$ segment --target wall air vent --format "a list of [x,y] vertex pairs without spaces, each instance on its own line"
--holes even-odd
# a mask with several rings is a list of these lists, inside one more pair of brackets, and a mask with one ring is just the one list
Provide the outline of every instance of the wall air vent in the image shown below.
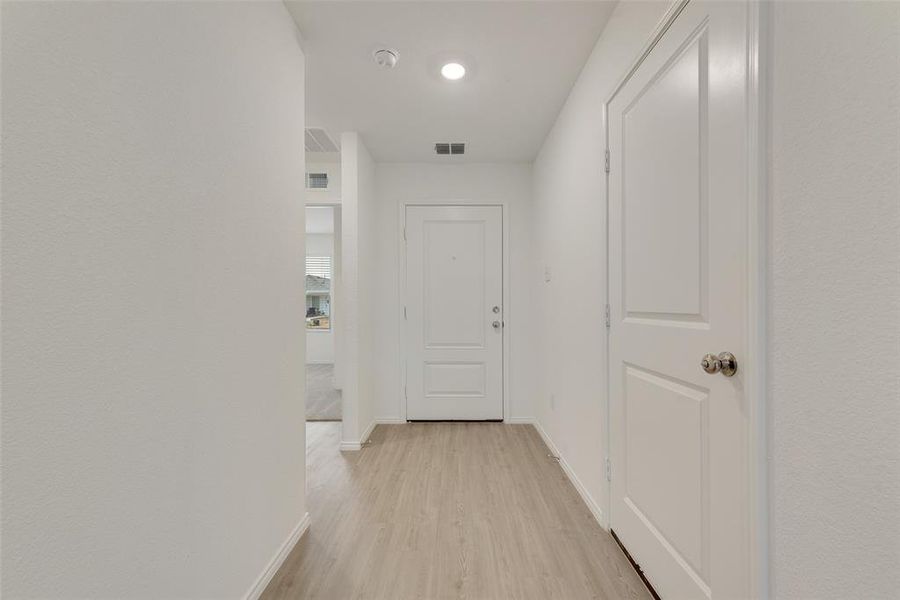
[[434,147],[435,149],[435,153],[439,155],[460,155],[465,154],[465,143],[436,143]]
[[309,128],[305,130],[305,148],[307,152],[339,152],[338,147],[325,130],[317,128]]
[[309,189],[324,190],[328,188],[328,173],[307,173],[307,188]]

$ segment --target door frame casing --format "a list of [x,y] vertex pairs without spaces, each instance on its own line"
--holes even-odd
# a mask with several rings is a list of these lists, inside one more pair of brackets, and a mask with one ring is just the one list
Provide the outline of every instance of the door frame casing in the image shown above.
[[[747,175],[747,290],[746,355],[740,367],[745,374],[748,414],[747,483],[750,496],[748,513],[750,597],[769,598],[768,547],[768,486],[766,421],[767,417],[767,378],[766,374],[767,312],[768,184],[768,53],[769,11],[766,1],[747,0],[747,114],[748,118]],[[691,0],[674,0],[602,106],[602,118],[606,151],[609,152],[609,106]],[[611,456],[610,439],[610,335],[606,330],[606,373],[607,391],[602,400],[606,422],[602,428],[605,439],[606,461]],[[605,180],[606,224],[606,305],[610,303],[609,258],[609,172]],[[603,515],[605,529],[610,530],[611,484],[606,481],[606,509]]]
[[502,422],[509,422],[510,417],[509,408],[509,354],[510,350],[509,335],[511,297],[509,281],[510,266],[509,237],[509,228],[506,223],[509,212],[508,202],[504,201],[493,202],[462,200],[425,200],[399,202],[399,224],[398,281],[400,302],[398,307],[399,335],[399,385],[401,413],[399,419],[405,423],[408,419],[408,399],[406,394],[408,349],[407,338],[407,321],[404,315],[404,309],[407,305],[407,246],[405,236],[407,207],[499,207],[501,211],[501,223],[502,257],[501,261],[502,279],[502,312],[504,325],[502,329],[502,376],[501,380],[502,396]]

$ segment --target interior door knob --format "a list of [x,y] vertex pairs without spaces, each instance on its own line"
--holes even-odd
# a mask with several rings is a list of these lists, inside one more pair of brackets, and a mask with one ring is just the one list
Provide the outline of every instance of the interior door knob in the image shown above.
[[731,353],[726,351],[717,355],[707,354],[701,359],[701,366],[706,373],[713,374],[720,372],[727,377],[731,377],[736,373],[737,367],[737,362],[735,356]]
[[492,322],[492,327],[495,329],[499,329],[501,326],[501,322],[496,320]]

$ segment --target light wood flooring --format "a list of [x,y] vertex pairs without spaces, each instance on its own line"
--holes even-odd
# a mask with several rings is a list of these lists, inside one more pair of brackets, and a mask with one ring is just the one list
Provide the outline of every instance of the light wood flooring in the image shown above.
[[307,424],[308,497],[312,524],[262,595],[267,600],[286,598],[355,599],[580,599],[584,598],[649,599],[650,594],[612,538],[596,522],[532,426],[494,423],[437,423],[378,426],[371,437],[372,443],[359,452],[339,453],[340,424],[321,422]]

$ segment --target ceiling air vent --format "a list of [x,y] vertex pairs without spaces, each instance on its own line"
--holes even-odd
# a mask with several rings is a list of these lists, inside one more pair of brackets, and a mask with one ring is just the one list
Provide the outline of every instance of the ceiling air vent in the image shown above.
[[328,173],[307,173],[307,189],[313,189],[324,190],[328,188]]
[[339,152],[338,147],[325,130],[316,128],[309,128],[305,130],[305,148],[307,152]]
[[460,155],[465,154],[465,143],[435,143],[435,153],[439,155]]

